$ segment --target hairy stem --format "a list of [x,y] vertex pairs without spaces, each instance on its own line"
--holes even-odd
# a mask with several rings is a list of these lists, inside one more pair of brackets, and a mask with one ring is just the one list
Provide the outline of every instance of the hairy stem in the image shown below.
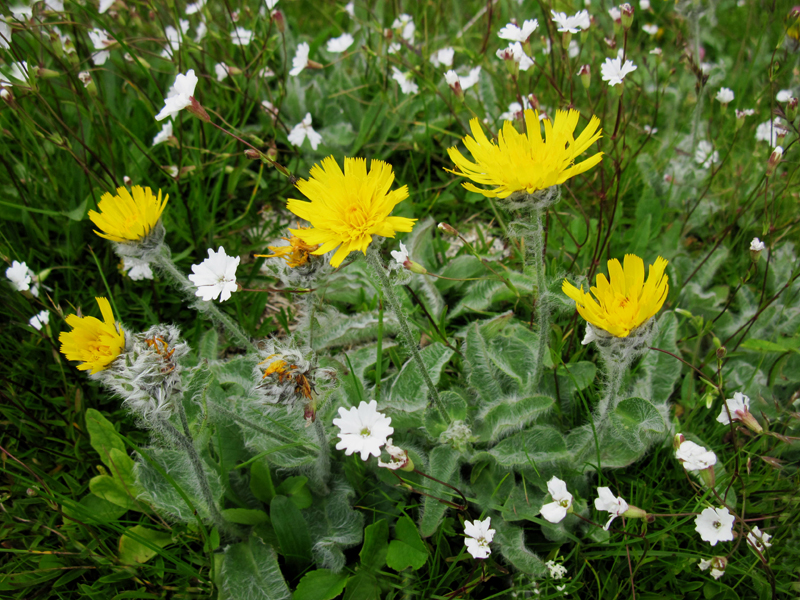
[[533,229],[533,240],[532,251],[534,263],[533,276],[537,293],[536,310],[536,317],[539,328],[539,333],[536,351],[536,361],[532,380],[537,386],[542,373],[549,332],[549,319],[550,315],[548,298],[546,298],[547,292],[544,249],[544,233],[542,219],[542,210],[537,207],[532,211]]

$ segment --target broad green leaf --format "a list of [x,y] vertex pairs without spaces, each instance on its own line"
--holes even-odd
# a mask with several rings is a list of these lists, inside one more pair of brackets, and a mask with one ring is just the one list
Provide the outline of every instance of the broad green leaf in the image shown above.
[[765,340],[755,339],[748,339],[740,344],[741,348],[762,352],[773,352],[777,353],[790,352],[798,352],[796,345],[791,345],[784,343],[778,343]]
[[264,457],[251,463],[250,470],[250,490],[257,499],[268,504],[277,493],[273,484],[268,461]]
[[90,491],[95,495],[128,510],[137,510],[141,511],[143,504],[134,498],[119,480],[107,475],[99,475],[92,478],[89,483]]
[[557,429],[548,425],[536,425],[527,430],[515,434],[505,439],[487,452],[497,460],[499,465],[506,467],[526,465],[533,466],[539,463],[550,463],[568,458],[569,454],[564,437]]
[[126,452],[125,443],[121,440],[112,423],[107,419],[98,411],[90,407],[86,412],[86,427],[90,437],[90,442],[92,446],[98,453],[102,461],[107,467],[112,468],[112,463],[110,457],[110,450],[116,449],[124,453]]
[[256,525],[270,521],[269,520],[269,516],[263,511],[255,509],[231,508],[220,511],[224,519],[229,522],[244,525]]
[[544,494],[532,485],[528,485],[523,489],[522,485],[516,485],[509,495],[503,507],[502,516],[507,521],[528,520],[533,521],[534,518],[538,516],[540,510],[544,503]]
[[[63,506],[63,511],[65,516],[74,518],[82,522],[96,522],[105,523],[114,522],[127,512],[127,507],[111,502],[92,493],[89,493],[77,502],[70,500],[65,500]],[[65,519],[66,524],[70,522],[70,519]]]
[[421,538],[414,522],[407,516],[403,516],[395,524],[395,538],[389,544],[386,562],[387,566],[397,571],[401,571],[409,567],[413,570],[419,569],[427,562],[428,550]]
[[280,553],[289,565],[296,570],[301,570],[310,564],[312,560],[312,543],[306,522],[301,512],[290,499],[284,496],[276,495],[270,503],[270,519],[280,544]]
[[296,590],[292,596],[292,600],[332,600],[341,594],[345,587],[348,581],[348,577],[345,573],[336,574],[327,569],[319,569],[305,574],[299,583]]
[[375,575],[370,570],[358,570],[355,575],[348,580],[343,600],[380,600],[381,596],[380,585]]
[[198,354],[201,359],[212,360],[217,360],[219,355],[218,350],[218,341],[219,337],[216,329],[212,328],[205,332],[200,339],[198,346]]
[[[449,488],[433,481],[427,480],[425,484],[424,490],[433,497],[425,497],[423,503],[423,509],[420,527],[420,531],[423,537],[429,537],[435,533],[448,507],[435,498],[440,498],[458,503],[462,502],[461,498]],[[457,486],[458,462],[461,454],[449,446],[436,446],[429,455],[430,475],[441,481]]]
[[617,440],[632,450],[641,450],[647,445],[654,435],[666,433],[666,425],[662,416],[650,402],[642,398],[632,397],[621,401],[611,413],[611,423]]
[[557,370],[557,375],[564,377],[571,381],[575,389],[582,390],[586,388],[592,383],[596,376],[597,368],[594,363],[586,361],[580,361],[580,362],[564,364],[559,366]]
[[126,564],[137,564],[145,563],[157,554],[157,549],[162,548],[171,543],[173,537],[167,532],[150,529],[140,525],[137,525],[127,529],[125,533],[121,536],[119,543],[119,558],[121,563]]
[[308,478],[301,476],[294,476],[286,479],[276,488],[276,494],[282,495],[288,497],[298,509],[303,509],[309,507],[312,503],[312,496],[307,484]]
[[[390,406],[402,411],[409,412],[425,409],[428,403],[428,393],[423,377],[413,360],[409,359],[398,374],[390,391],[388,402]],[[434,384],[438,383],[443,368],[454,354],[453,350],[440,343],[434,343],[422,349],[421,353],[422,359]]]
[[440,392],[440,407],[429,406],[425,409],[424,418],[424,425],[427,432],[432,438],[437,439],[454,421],[465,421],[467,418],[467,403],[465,399],[457,393],[450,391]]
[[364,523],[364,513],[350,506],[355,493],[345,478],[333,478],[330,494],[323,498],[318,498],[304,512],[309,528],[313,544],[312,554],[316,563],[337,573],[344,569],[346,562],[344,549],[360,545],[363,541]]
[[274,549],[265,543],[254,533],[245,541],[227,547],[223,559],[220,579],[223,584],[219,600],[289,600],[291,595],[278,564]]
[[494,540],[495,544],[504,558],[519,571],[535,577],[543,577],[546,571],[546,567],[543,561],[526,547],[524,537],[524,532],[522,528],[508,524],[502,519],[493,519],[491,525],[497,531]]
[[504,398],[488,405],[484,405],[479,416],[482,421],[479,435],[482,441],[494,441],[511,432],[516,431],[526,426],[551,409],[555,402],[552,398],[541,395],[536,395],[529,397],[516,397]]
[[359,554],[361,560],[361,564],[368,570],[376,571],[382,568],[386,563],[386,558],[388,550],[388,523],[384,518],[364,528],[364,543]]
[[135,463],[131,457],[125,452],[116,448],[112,448],[109,453],[110,457],[109,469],[112,476],[124,484],[126,488],[130,490],[133,495],[136,495],[137,489],[133,472]]

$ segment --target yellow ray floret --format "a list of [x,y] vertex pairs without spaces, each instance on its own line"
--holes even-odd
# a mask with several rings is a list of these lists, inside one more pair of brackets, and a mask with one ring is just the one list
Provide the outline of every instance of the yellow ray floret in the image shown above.
[[296,187],[310,202],[294,199],[288,199],[287,207],[292,213],[312,224],[310,229],[289,229],[291,233],[308,244],[320,246],[311,254],[322,255],[338,247],[331,260],[332,267],[338,267],[350,252],[359,251],[365,253],[374,235],[393,238],[396,232],[410,232],[416,219],[389,216],[396,205],[408,197],[408,187],[404,186],[394,191],[389,191],[394,179],[391,165],[379,160],[371,160],[369,172],[364,158],[344,158],[344,173],[331,155],[310,170],[310,179],[297,181]]
[[103,321],[91,316],[81,317],[74,315],[69,315],[65,321],[73,330],[60,333],[59,340],[61,344],[60,352],[69,360],[83,361],[77,368],[81,370],[89,370],[94,374],[105,369],[122,353],[125,343],[124,333],[115,321],[109,301],[105,298],[99,296],[96,300],[101,310]]
[[[557,111],[554,122],[546,119],[540,123],[537,111],[528,109],[524,112],[527,134],[518,133],[510,121],[506,121],[498,135],[497,144],[487,138],[481,128],[477,118],[470,120],[470,127],[474,137],[467,136],[462,140],[475,161],[467,160],[455,146],[447,150],[458,170],[447,170],[465,177],[476,183],[496,187],[490,188],[480,188],[470,183],[462,184],[466,189],[490,197],[505,198],[515,192],[523,191],[529,194],[559,184],[593,167],[601,161],[603,153],[599,152],[579,163],[575,163],[576,158],[601,137],[600,120],[594,115],[578,138],[573,138],[580,114],[577,110]],[[543,125],[545,136],[540,135]]]
[[659,256],[649,268],[649,274],[645,282],[644,260],[635,255],[629,254],[624,257],[624,268],[616,258],[608,261],[610,281],[602,274],[597,274],[597,287],[591,287],[593,298],[581,288],[577,288],[565,279],[562,285],[562,292],[575,301],[578,312],[586,321],[616,337],[627,337],[632,331],[646,322],[657,313],[665,302],[669,290],[668,277],[664,272],[669,261]]
[[159,189],[157,198],[149,187],[133,186],[130,192],[124,187],[117,188],[117,196],[105,192],[98,205],[99,213],[93,210],[89,211],[89,218],[101,231],[94,230],[101,237],[118,242],[130,242],[140,240],[150,233],[157,223],[170,196],[166,195],[163,200]]

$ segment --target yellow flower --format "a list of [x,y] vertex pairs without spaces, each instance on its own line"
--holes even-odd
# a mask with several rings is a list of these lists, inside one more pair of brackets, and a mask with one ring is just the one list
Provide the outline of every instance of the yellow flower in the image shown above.
[[100,213],[93,210],[89,211],[89,218],[103,232],[94,230],[101,237],[117,242],[130,242],[140,240],[149,234],[160,218],[169,197],[165,196],[162,202],[160,189],[157,198],[149,187],[133,186],[130,193],[125,187],[117,187],[117,197],[107,192],[102,196],[98,206]]
[[104,370],[120,355],[124,348],[125,340],[124,332],[115,321],[109,301],[101,296],[96,298],[103,317],[103,321],[91,316],[81,317],[74,315],[69,315],[65,321],[73,330],[60,333],[59,340],[61,344],[60,352],[69,360],[83,361],[77,368],[81,370],[91,370],[91,375]]
[[523,191],[529,194],[560,184],[568,179],[586,171],[601,161],[603,152],[598,153],[575,165],[575,159],[601,137],[600,120],[594,115],[576,141],[573,136],[580,115],[577,110],[557,111],[554,123],[547,119],[543,121],[545,139],[542,138],[538,112],[529,109],[524,112],[527,134],[518,133],[510,121],[505,121],[502,129],[498,134],[498,143],[489,140],[481,129],[477,118],[470,120],[470,126],[474,137],[467,136],[462,140],[476,162],[469,161],[454,146],[447,151],[458,169],[447,171],[466,177],[476,183],[497,187],[490,189],[480,188],[470,183],[462,184],[466,189],[490,197],[506,198],[514,192]]
[[312,254],[321,255],[339,247],[331,259],[331,266],[338,267],[350,252],[359,251],[365,253],[374,235],[393,238],[396,232],[410,232],[416,219],[389,216],[395,206],[408,197],[408,187],[404,186],[394,191],[388,191],[395,179],[391,165],[379,160],[372,160],[368,172],[365,158],[344,158],[344,173],[331,155],[310,170],[310,179],[297,181],[296,188],[312,202],[295,199],[288,199],[287,207],[292,213],[311,223],[312,229],[289,229],[291,233],[310,245],[320,245]]
[[[303,266],[309,262],[309,255],[319,248],[319,245],[314,245],[308,244],[298,237],[294,235],[287,237],[280,238],[290,243],[289,245],[281,246],[268,246],[268,249],[274,254],[266,255],[254,255],[256,257],[275,258],[273,257],[283,258],[290,268],[295,268]],[[299,230],[308,230],[309,228],[300,226]]]
[[562,291],[576,302],[578,312],[586,321],[616,337],[627,337],[631,331],[643,324],[656,314],[665,302],[669,288],[665,271],[668,261],[659,256],[650,268],[646,283],[643,259],[629,253],[624,259],[624,268],[616,258],[608,261],[610,283],[603,274],[598,274],[596,287],[590,288],[597,301],[584,291],[582,286],[578,289],[565,279],[562,285]]

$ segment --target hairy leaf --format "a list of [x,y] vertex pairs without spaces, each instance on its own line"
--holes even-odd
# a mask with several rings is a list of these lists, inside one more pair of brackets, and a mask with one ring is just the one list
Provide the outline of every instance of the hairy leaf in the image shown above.
[[251,535],[247,540],[227,547],[223,558],[221,574],[222,587],[220,600],[288,600],[291,595],[278,565],[276,554],[272,547],[255,535]]

